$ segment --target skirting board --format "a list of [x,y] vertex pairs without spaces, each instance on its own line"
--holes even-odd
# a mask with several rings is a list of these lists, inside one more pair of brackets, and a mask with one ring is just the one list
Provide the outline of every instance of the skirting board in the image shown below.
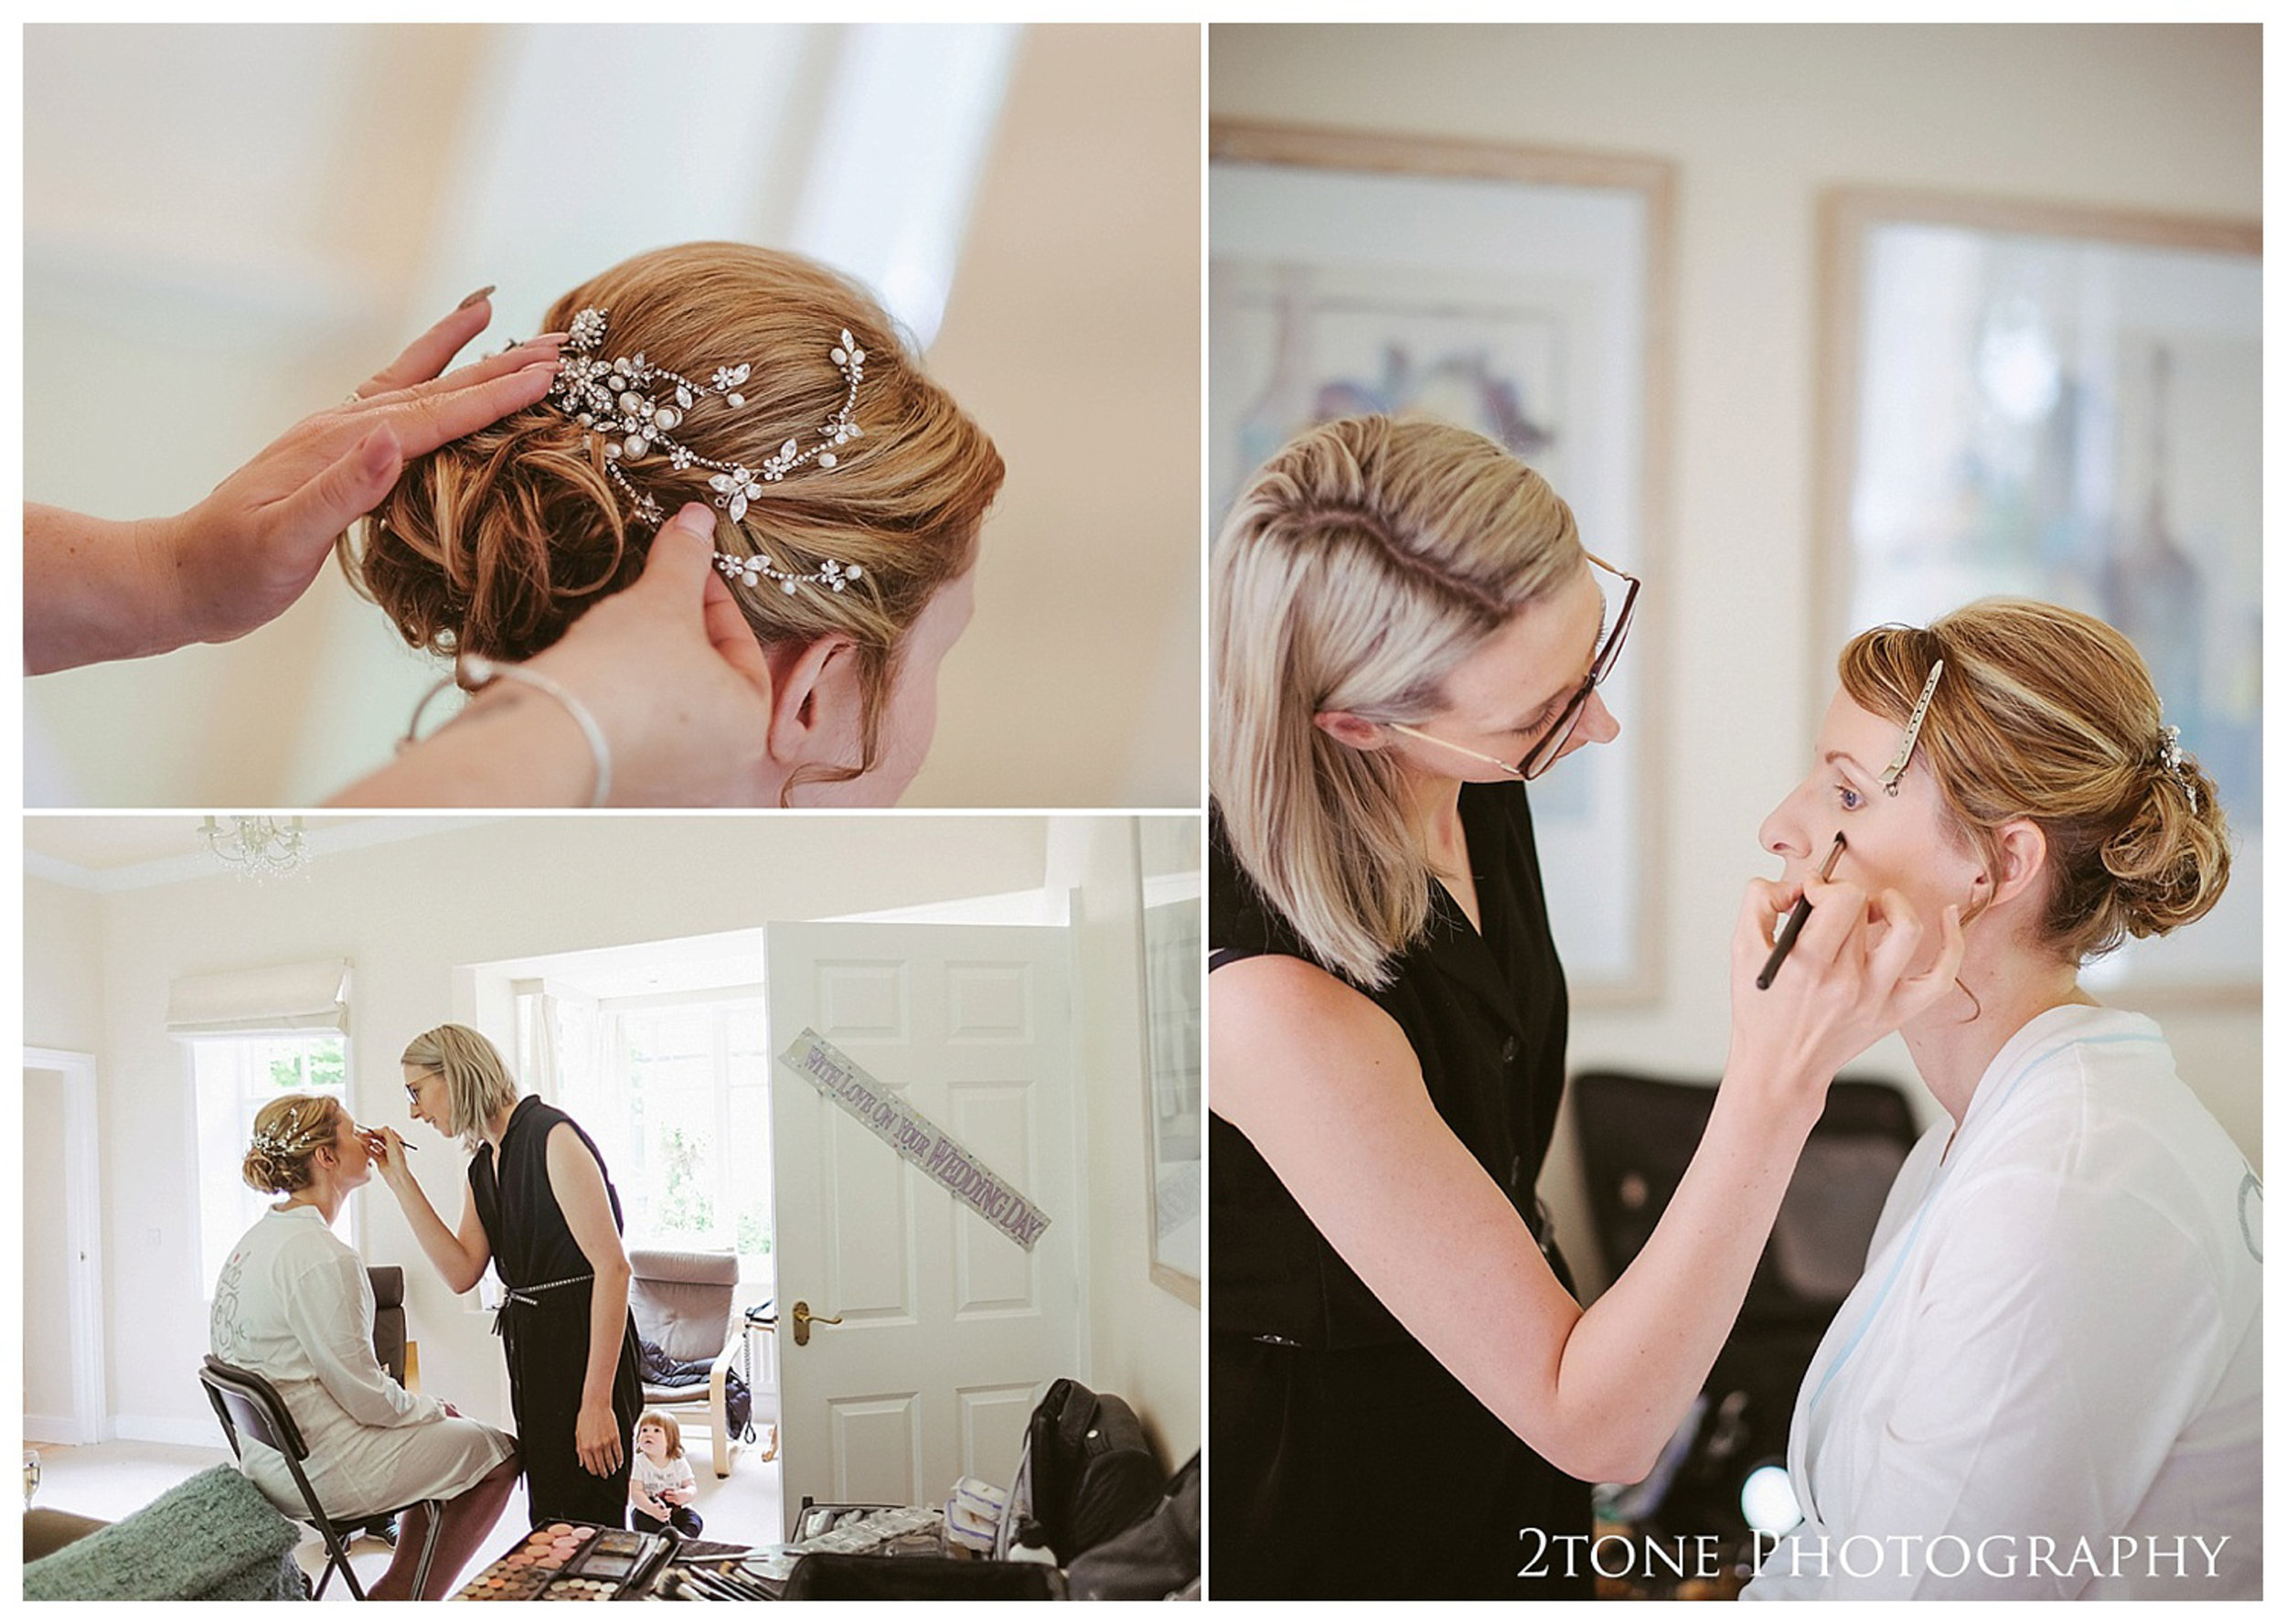
[[82,1428],[75,1417],[26,1415],[22,1419],[24,1439],[27,1448],[40,1443],[69,1448],[101,1440],[82,1435]]

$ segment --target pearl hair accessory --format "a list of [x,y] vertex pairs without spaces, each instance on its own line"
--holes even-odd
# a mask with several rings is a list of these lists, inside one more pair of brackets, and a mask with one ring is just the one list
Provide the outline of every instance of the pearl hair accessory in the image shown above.
[[[603,350],[609,312],[586,306],[571,322],[561,369],[547,398],[581,424],[604,434],[605,474],[625,494],[637,517],[656,529],[666,517],[657,500],[631,483],[625,467],[659,452],[677,472],[697,465],[717,470],[709,479],[716,506],[738,523],[766,486],[811,463],[825,471],[838,466],[839,448],[863,434],[851,415],[866,355],[846,327],[828,356],[847,384],[841,403],[821,426],[818,442],[804,452],[797,437],[789,437],[756,469],[702,456],[673,435],[692,408],[710,394],[733,410],[746,404],[739,390],[753,373],[750,362],[715,369],[706,385],[649,362],[643,353],[606,359]],[[790,594],[806,582],[840,592],[863,574],[861,568],[828,558],[815,572],[783,572],[765,555],[744,557],[717,552],[714,564],[728,581],[753,587],[768,578]]]
[[294,1154],[298,1148],[296,1140],[302,1130],[298,1107],[287,1112],[283,1120],[283,1133],[258,1129],[251,1137],[252,1149],[272,1156]]
[[2192,811],[2195,814],[2200,804],[2195,781],[2180,744],[2180,729],[2171,724],[2161,727],[2159,762],[2161,766],[2174,777],[2187,797]]

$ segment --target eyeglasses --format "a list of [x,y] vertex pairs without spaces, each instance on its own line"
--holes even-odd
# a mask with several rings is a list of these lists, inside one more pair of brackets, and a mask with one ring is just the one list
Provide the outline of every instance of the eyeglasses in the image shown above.
[[422,1083],[430,1077],[441,1076],[444,1074],[438,1070],[432,1069],[422,1074],[421,1077],[405,1083],[405,1090],[409,1102],[415,1106],[420,1106],[420,1089]]
[[1589,554],[1587,561],[1627,582],[1621,604],[1591,663],[1586,678],[1561,713],[1544,732],[1519,766],[1397,722],[1386,724],[1394,731],[1465,754],[1526,780],[1537,779],[1561,755],[1584,710],[1589,697],[1608,678],[1627,639],[1640,583],[1638,579]]

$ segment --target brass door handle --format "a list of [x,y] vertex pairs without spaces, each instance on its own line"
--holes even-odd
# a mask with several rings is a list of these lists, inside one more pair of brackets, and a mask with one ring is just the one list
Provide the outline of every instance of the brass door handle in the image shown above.
[[842,1322],[840,1316],[828,1318],[813,1314],[806,1302],[797,1300],[792,1313],[796,1346],[806,1346],[809,1339],[809,1328],[811,1324],[838,1325]]

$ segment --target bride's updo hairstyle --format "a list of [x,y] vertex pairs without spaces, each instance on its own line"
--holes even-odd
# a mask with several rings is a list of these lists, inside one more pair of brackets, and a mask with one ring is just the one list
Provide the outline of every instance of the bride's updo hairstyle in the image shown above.
[[316,1149],[334,1145],[342,1106],[328,1095],[285,1095],[264,1105],[256,1115],[251,1143],[241,1163],[241,1176],[250,1188],[266,1193],[291,1194],[312,1183],[311,1161]]
[[[973,561],[981,518],[1004,476],[999,454],[977,425],[920,369],[910,343],[866,291],[836,272],[796,254],[718,241],[661,249],[633,258],[563,294],[545,314],[544,331],[568,331],[582,310],[605,311],[604,358],[636,357],[705,386],[720,369],[751,368],[736,387],[742,406],[701,391],[673,436],[699,456],[758,471],[791,439],[808,451],[847,399],[849,384],[831,356],[846,329],[865,355],[849,416],[862,433],[767,483],[756,483],[741,520],[732,521],[702,462],[678,469],[662,446],[621,465],[628,484],[668,518],[688,500],[715,503],[717,550],[741,558],[764,554],[781,573],[811,576],[828,561],[856,568],[841,591],[807,582],[787,593],[776,580],[731,581],[732,593],[764,646],[843,635],[854,641],[862,676],[864,770],[875,761],[878,726],[902,638],[935,594]],[[577,422],[551,398],[410,463],[393,493],[337,549],[351,581],[387,613],[411,646],[521,660],[552,645],[582,613],[639,576],[655,528],[605,469],[606,433]]]
[[1920,628],[1889,625],[1860,633],[1839,659],[1842,688],[1860,708],[1904,726],[1937,658],[1944,661],[1913,761],[1928,764],[1957,840],[1997,866],[1997,830],[2013,820],[2029,820],[2046,835],[2050,892],[2041,944],[2075,965],[2112,950],[2125,938],[2157,936],[2202,918],[2221,896],[2231,866],[2226,822],[2212,780],[2163,726],[2161,703],[2142,657],[2125,636],[2099,619],[2059,606],[2028,600],[1996,598],[1976,602]]
[[1384,752],[1351,748],[1315,724],[1319,712],[1342,711],[1376,723],[1423,723],[1446,704],[1446,679],[1485,639],[1587,567],[1573,513],[1543,477],[1484,436],[1440,422],[1364,416],[1325,422],[1291,441],[1254,475],[1237,498],[1216,542],[1211,600],[1213,710],[1209,780],[1224,836],[1239,863],[1322,964],[1365,988],[1387,983],[1394,956],[1426,929],[1431,902],[1429,861],[1408,821],[1399,769]]

